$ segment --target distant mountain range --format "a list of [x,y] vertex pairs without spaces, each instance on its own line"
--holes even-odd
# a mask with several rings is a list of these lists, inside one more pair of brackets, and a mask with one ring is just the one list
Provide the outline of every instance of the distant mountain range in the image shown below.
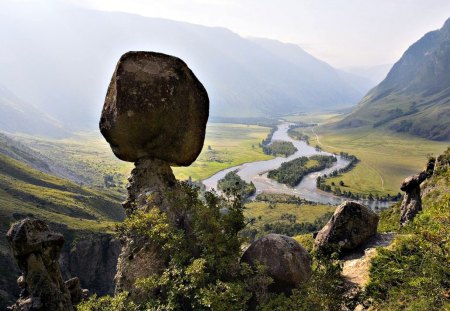
[[15,133],[19,132],[39,136],[46,136],[55,138],[64,136],[68,133],[61,123],[40,110],[34,106],[27,103],[19,98],[5,87],[0,84],[0,129],[7,132]]
[[[116,63],[121,55],[130,50],[148,50],[162,52],[180,57],[189,65],[208,90],[211,102],[211,116],[226,117],[271,117],[290,113],[347,107],[355,104],[374,84],[368,80],[336,69],[308,54],[298,46],[265,39],[246,39],[227,29],[201,26],[186,23],[122,13],[94,11],[70,6],[54,1],[50,6],[5,0],[0,3],[0,81],[21,98],[63,122],[65,128],[75,130],[96,127],[107,87]],[[19,115],[8,114],[17,127],[23,126],[23,122]]]
[[407,133],[435,140],[450,140],[450,18],[440,30],[433,31],[428,33],[410,47],[388,73],[387,77],[364,97],[355,110],[341,121],[332,126],[342,128],[369,126],[376,128],[385,128],[393,131]]

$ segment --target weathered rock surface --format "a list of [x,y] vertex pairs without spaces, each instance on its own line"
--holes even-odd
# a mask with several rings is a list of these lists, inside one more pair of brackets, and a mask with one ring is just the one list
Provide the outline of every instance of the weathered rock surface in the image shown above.
[[403,181],[400,189],[405,192],[405,194],[401,206],[400,224],[403,225],[412,220],[422,209],[422,204],[420,191],[420,185],[427,177],[427,172],[421,172],[421,173],[411,176],[407,178]]
[[[152,208],[158,208],[166,213],[170,222],[179,228],[187,229],[187,217],[179,212],[174,208],[173,195],[179,191],[177,183],[169,164],[157,159],[152,160],[148,159],[143,159],[136,162],[129,179],[128,190],[128,197],[123,205],[126,210],[127,215],[136,210],[147,212]],[[117,273],[115,278],[116,286],[116,292],[128,291],[135,300],[139,300],[140,292],[134,285],[138,278],[144,278],[159,273],[165,266],[166,259],[162,254],[163,252],[155,245],[145,237],[133,236],[133,237],[122,237],[122,250],[120,254],[117,266]]]
[[90,235],[84,234],[64,248],[59,259],[60,265],[64,279],[69,279],[75,276],[79,278],[83,287],[89,289],[90,292],[100,295],[112,294],[114,291],[114,277],[116,273],[118,256],[119,256],[121,248],[120,242],[107,234],[94,234]]
[[65,239],[61,234],[51,231],[47,225],[41,220],[33,219],[28,218],[14,224],[7,233],[7,238],[14,256],[22,273],[17,284],[23,288],[20,297],[12,308],[12,310],[46,310],[51,311],[58,310],[65,311],[73,309],[69,292],[64,283],[58,263],[58,258]]
[[185,63],[178,58],[163,54],[151,52],[128,52],[121,57],[111,80],[105,101],[100,122],[100,128],[101,132],[110,145],[115,155],[121,160],[134,162],[142,158],[153,158],[160,159],[172,165],[178,165],[187,166],[195,160],[202,149],[209,110],[209,99],[205,89]]
[[379,217],[378,215],[365,206],[353,201],[347,201],[338,206],[333,215],[326,225],[320,230],[315,239],[315,247],[322,251],[327,252],[335,250],[340,251],[347,251],[355,249],[363,244],[376,234]]
[[244,253],[241,260],[246,263],[253,265],[260,263],[266,265],[268,274],[275,282],[270,286],[270,290],[276,292],[287,292],[307,281],[310,277],[312,272],[311,263],[311,259],[308,253],[297,241],[290,237],[277,234],[270,234],[255,241]]

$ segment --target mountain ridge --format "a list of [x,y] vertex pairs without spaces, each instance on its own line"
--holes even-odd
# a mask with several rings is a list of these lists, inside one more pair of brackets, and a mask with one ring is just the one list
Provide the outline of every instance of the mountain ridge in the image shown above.
[[363,98],[353,112],[342,120],[330,126],[336,128],[348,128],[366,126],[383,127],[396,132],[403,132],[430,139],[445,141],[450,140],[450,75],[450,20],[449,18],[441,29],[429,32],[408,48],[400,59],[394,65],[384,80],[367,94]]
[[[359,89],[335,73],[335,69],[330,67],[326,72],[330,76],[322,78],[330,82],[314,81],[310,75],[304,74],[304,66],[296,66],[255,43],[225,28],[209,27],[157,18],[149,18],[125,13],[96,11],[84,9],[59,7],[42,8],[31,5],[21,9],[20,14],[14,14],[15,10],[7,7],[0,15],[3,27],[0,31],[0,40],[4,43],[0,50],[0,64],[4,69],[0,74],[0,81],[8,81],[8,87],[27,101],[31,102],[63,122],[67,128],[74,129],[96,127],[108,82],[117,59],[128,50],[150,50],[177,56],[184,60],[202,82],[210,95],[212,116],[233,117],[257,117],[315,110],[326,106],[332,109],[346,107],[355,104],[367,88]],[[34,42],[27,54],[20,53],[24,48],[24,42]],[[23,75],[8,74],[12,72],[23,72]],[[280,44],[285,49],[289,49],[291,45]]]

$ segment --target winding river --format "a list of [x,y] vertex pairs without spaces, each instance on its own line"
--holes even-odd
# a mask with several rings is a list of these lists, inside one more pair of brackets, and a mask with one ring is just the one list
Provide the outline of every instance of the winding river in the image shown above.
[[[208,178],[202,181],[208,190],[217,189],[217,182],[221,179],[229,172],[235,170],[240,177],[247,182],[253,182],[257,190],[256,195],[262,192],[273,193],[281,193],[298,196],[307,200],[324,204],[330,204],[334,205],[339,204],[348,199],[334,195],[316,188],[316,178],[347,166],[349,161],[337,156],[337,161],[331,167],[306,175],[298,185],[294,187],[290,187],[284,184],[281,184],[267,177],[267,171],[277,169],[282,163],[290,161],[299,157],[306,156],[308,157],[317,154],[330,155],[332,154],[322,151],[318,151],[313,147],[309,146],[306,142],[293,139],[287,134],[287,132],[291,123],[283,123],[278,126],[278,130],[273,134],[272,141],[277,140],[292,142],[297,149],[297,152],[287,158],[279,157],[270,160],[247,163],[223,170]],[[371,201],[373,202],[364,201],[361,202],[372,207],[377,206],[381,208],[387,207],[390,203]]]

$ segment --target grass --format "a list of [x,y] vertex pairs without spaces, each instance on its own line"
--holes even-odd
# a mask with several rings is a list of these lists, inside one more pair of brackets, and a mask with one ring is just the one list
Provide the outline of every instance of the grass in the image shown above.
[[337,185],[341,179],[346,186],[342,190],[366,195],[370,193],[374,195],[394,195],[398,193],[401,182],[405,178],[420,171],[423,167],[428,155],[440,153],[446,149],[448,142],[439,142],[406,135],[387,132],[380,129],[355,129],[326,131],[321,129],[316,135],[310,132],[310,142],[311,146],[319,145],[327,152],[338,152],[342,151],[356,156],[361,161],[352,170],[340,176],[327,180],[328,185],[334,181]]
[[71,172],[75,180],[81,180],[93,187],[104,188],[104,175],[114,175],[114,181],[117,185],[115,190],[122,193],[127,180],[126,180],[133,166],[132,163],[122,161],[116,158],[112,152],[109,145],[99,132],[86,132],[77,134],[71,138],[54,140],[42,138],[26,136],[17,137],[20,141],[49,158],[53,159],[67,171]]
[[274,203],[255,201],[255,202],[246,203],[244,213],[245,217],[250,218],[255,218],[255,228],[260,229],[267,223],[275,222],[280,220],[281,215],[286,214],[292,214],[296,216],[296,223],[308,222],[313,223],[318,218],[329,212],[334,212],[335,208],[334,206],[326,205],[315,205],[303,204],[301,205],[289,203]]
[[207,178],[224,169],[242,164],[248,162],[272,159],[274,157],[264,154],[258,144],[266,137],[271,128],[252,125],[216,123],[209,123],[206,132],[206,137],[203,150],[197,160],[190,167],[174,167],[173,169],[176,177],[182,180],[186,179],[190,176],[194,180],[201,180]]
[[324,122],[326,122],[332,118],[333,118],[340,115],[339,114],[333,113],[320,113],[316,114],[298,114],[290,115],[283,117],[283,119],[289,122],[298,123],[316,123],[320,124]]
[[[120,204],[120,198],[113,193],[89,189],[66,180],[39,172],[20,162],[0,154],[0,231],[3,236],[12,222],[19,218],[30,216],[37,217],[52,223],[64,224],[70,229],[109,232],[114,228],[114,223],[124,218],[124,213]],[[0,249],[4,249],[7,241],[0,239]]]

